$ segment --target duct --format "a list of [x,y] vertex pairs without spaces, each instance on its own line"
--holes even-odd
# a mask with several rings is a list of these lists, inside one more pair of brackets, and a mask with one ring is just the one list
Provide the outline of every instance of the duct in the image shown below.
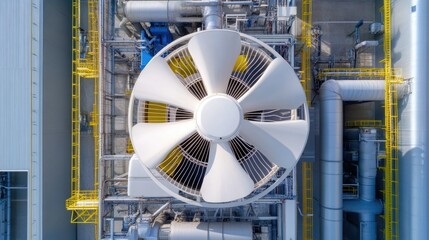
[[375,199],[376,185],[377,166],[376,162],[377,152],[376,133],[377,135],[376,129],[370,128],[361,128],[360,131],[359,156],[359,199],[355,200],[345,200],[343,203],[343,211],[350,212],[359,213],[360,221],[360,240],[375,240],[377,235],[376,231],[377,227],[376,220],[376,215],[381,213],[383,208],[381,201]]
[[204,7],[204,12],[203,12],[205,27],[205,29],[209,30],[212,29],[220,29],[222,26],[222,8],[219,2],[218,4]]
[[166,0],[162,1],[129,1],[125,3],[124,9],[124,13],[126,17],[132,22],[201,22],[201,17],[202,15],[201,8],[197,6],[191,6],[186,4],[186,1],[175,1]]
[[159,236],[164,236],[169,238],[158,238],[161,240],[207,240],[212,239],[235,240],[244,240],[253,239],[253,233],[252,226],[251,222],[180,222],[172,221],[169,228],[162,227]]
[[[429,99],[428,88],[429,70],[428,66],[429,58],[429,49],[428,45],[429,37],[429,14],[429,1],[425,0],[414,0],[410,6],[412,6],[412,11],[405,9],[396,9],[401,12],[396,15],[398,18],[397,24],[404,22],[408,23],[403,27],[411,29],[411,34],[404,37],[397,36],[398,44],[404,44],[403,39],[410,40],[405,42],[409,46],[410,56],[409,61],[398,67],[410,66],[407,78],[410,78],[411,84],[411,94],[404,100],[400,106],[399,136],[400,140],[399,145],[399,229],[400,239],[429,239],[429,205],[429,160],[428,156],[429,152],[429,118],[428,113]],[[400,53],[404,56],[397,48],[392,51]],[[403,32],[401,28],[397,28],[397,32]]]
[[363,41],[355,45],[355,49],[357,50],[363,47],[370,47],[374,46],[374,47],[379,45],[379,42],[376,40],[371,40],[373,41],[365,40],[367,41]]
[[207,2],[189,1],[180,0],[176,1],[172,0],[164,0],[162,1],[128,1],[123,8],[122,14],[131,22],[168,22],[172,23],[197,22],[202,22],[203,13],[207,11],[209,12],[204,14],[204,16],[212,16],[205,20],[206,26],[208,22],[216,26],[220,26],[222,22],[221,20],[222,13],[229,14],[251,14],[251,1],[245,1],[225,2],[217,4],[216,0],[214,5],[211,1]]
[[342,218],[343,202],[342,198],[343,150],[343,101],[375,101],[384,99],[384,81],[376,80],[345,80],[341,81],[329,80],[324,83],[320,89],[321,115],[321,191],[321,226],[322,230],[321,237],[322,240],[342,239]]

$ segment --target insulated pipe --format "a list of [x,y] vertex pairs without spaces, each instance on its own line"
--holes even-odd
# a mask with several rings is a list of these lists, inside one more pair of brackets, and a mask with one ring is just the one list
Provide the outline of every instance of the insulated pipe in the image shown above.
[[384,81],[376,80],[345,80],[341,81],[329,80],[324,83],[320,89],[321,115],[320,119],[321,123],[321,203],[321,239],[325,240],[342,239],[342,217],[343,203],[342,196],[343,152],[343,101],[376,101],[384,99]]
[[[400,37],[399,32],[405,33],[400,28],[396,28],[398,44],[393,51],[401,54],[402,56],[407,55],[405,51],[410,51],[410,59],[398,68],[408,68],[406,79],[410,79],[411,93],[403,102],[400,106],[399,137],[399,214],[399,228],[400,239],[429,239],[429,183],[428,185],[429,177],[429,113],[428,109],[429,103],[429,85],[428,81],[429,77],[429,70],[428,66],[429,58],[429,48],[428,44],[429,38],[429,1],[425,0],[412,0],[410,5],[412,10],[411,11],[404,9],[401,13],[396,15],[398,22],[408,22],[404,27],[410,29],[411,33]],[[401,49],[400,45],[404,46],[404,39],[410,39],[405,43],[406,49]]]
[[[179,222],[173,221],[170,225],[170,229],[168,240],[210,240],[214,239],[233,240],[246,240],[253,239],[253,231],[251,222]],[[160,231],[168,231],[168,229],[161,228]],[[159,235],[165,235],[167,234],[159,232]]]
[[375,142],[376,138],[376,129],[366,128],[362,128],[360,133],[359,154],[359,199],[370,202],[375,200],[375,190],[377,170],[377,164],[376,160],[377,154],[377,143]]
[[[204,7],[204,12],[203,12],[205,27],[206,30],[214,29],[218,29],[222,28],[222,9],[220,1],[218,4]],[[216,2],[218,1],[213,1]]]
[[181,0],[177,1],[164,0],[162,1],[129,1],[125,3],[124,12],[125,16],[129,21],[134,22],[201,22],[201,18],[202,14],[201,7],[188,5],[187,6],[186,1]]
[[377,134],[376,129],[372,128],[360,128],[359,159],[359,200],[345,200],[343,203],[343,210],[347,212],[352,212],[359,213],[360,221],[360,240],[375,240],[377,235],[376,228],[377,230],[376,215],[381,213],[383,208],[381,201],[375,199],[377,167],[376,164],[377,151],[376,134]]

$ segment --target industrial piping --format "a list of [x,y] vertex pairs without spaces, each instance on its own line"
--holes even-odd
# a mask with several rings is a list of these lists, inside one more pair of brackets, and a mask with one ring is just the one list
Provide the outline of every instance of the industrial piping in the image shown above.
[[345,80],[341,81],[329,80],[324,83],[320,89],[321,114],[320,118],[321,124],[321,200],[321,239],[324,240],[342,239],[342,214],[343,208],[342,189],[343,181],[342,177],[343,171],[343,101],[379,101],[384,99],[384,92],[385,86],[384,81],[378,80]]
[[353,212],[359,214],[360,222],[360,240],[375,240],[377,235],[377,230],[376,215],[381,213],[383,209],[382,201],[375,198],[376,186],[377,164],[377,148],[376,137],[377,133],[375,128],[362,128],[360,130],[359,141],[360,139],[359,148],[359,199],[351,200],[344,200],[343,205],[343,210],[346,212]]
[[173,1],[166,0],[162,1],[130,1],[126,2],[124,9],[124,14],[127,19],[132,22],[197,22],[201,22],[202,18],[201,19],[202,14],[201,7],[197,6],[191,6],[186,4],[186,1]]

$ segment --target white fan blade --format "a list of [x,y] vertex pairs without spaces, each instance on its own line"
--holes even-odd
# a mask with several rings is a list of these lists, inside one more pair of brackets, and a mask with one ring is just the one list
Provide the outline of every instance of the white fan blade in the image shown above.
[[242,123],[239,134],[245,141],[252,145],[274,163],[279,166],[290,170],[298,160],[306,144],[309,128],[308,122],[301,120],[297,120],[273,122],[257,122],[244,120]]
[[233,69],[241,50],[241,43],[240,36],[237,32],[221,30],[209,30],[200,33],[191,39],[188,44],[188,48],[196,66],[202,77],[203,82],[208,94],[219,93],[226,93],[227,86]]
[[162,57],[154,57],[144,69],[139,76],[133,90],[133,93],[136,98],[140,100],[157,102],[175,106],[193,112],[197,105],[199,100],[192,95],[180,81],[176,76],[167,63]]
[[242,198],[250,194],[254,188],[254,182],[241,166],[235,156],[231,148],[228,143],[211,143],[210,148],[209,159],[205,177],[202,184],[200,191],[204,200],[208,202],[228,202]]
[[186,139],[196,131],[195,123],[193,119],[184,121],[167,123],[137,123],[132,129],[131,137],[134,149],[142,162],[149,168],[155,168],[161,163],[171,150]]
[[258,110],[279,109],[293,109],[297,108],[305,102],[306,97],[301,85],[293,69],[284,59],[277,58],[271,62],[261,77],[248,92],[247,92],[238,100],[244,112],[249,112]]

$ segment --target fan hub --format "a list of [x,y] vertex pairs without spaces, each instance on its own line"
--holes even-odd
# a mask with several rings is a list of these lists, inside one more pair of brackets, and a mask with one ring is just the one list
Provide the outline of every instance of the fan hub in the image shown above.
[[241,108],[237,101],[230,96],[223,94],[214,94],[202,99],[198,106],[194,116],[196,120],[197,130],[202,137],[210,141],[227,141],[233,138],[237,135],[243,115]]

